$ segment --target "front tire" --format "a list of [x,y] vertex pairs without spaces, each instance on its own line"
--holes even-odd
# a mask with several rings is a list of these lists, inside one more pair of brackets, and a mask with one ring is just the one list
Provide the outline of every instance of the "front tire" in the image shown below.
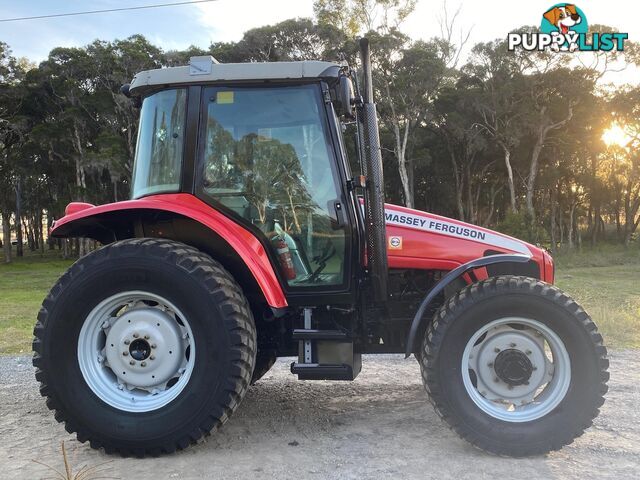
[[91,446],[126,455],[157,455],[185,448],[224,423],[239,405],[248,387],[255,363],[256,333],[250,307],[238,284],[220,264],[196,249],[170,240],[143,238],[117,242],[94,252],[79,260],[61,277],[43,303],[34,332],[34,364],[41,393],[59,421],[82,442],[89,441]]
[[607,390],[608,362],[601,337],[591,319],[577,303],[555,287],[532,278],[504,276],[492,278],[470,285],[449,299],[437,312],[423,340],[420,362],[425,387],[438,414],[462,437],[481,449],[494,454],[519,457],[541,454],[560,449],[582,434],[598,414]]

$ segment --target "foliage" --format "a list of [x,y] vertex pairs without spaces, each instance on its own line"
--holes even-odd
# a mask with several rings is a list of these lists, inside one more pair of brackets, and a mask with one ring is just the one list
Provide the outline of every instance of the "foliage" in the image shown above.
[[[71,200],[101,203],[123,200],[129,197],[139,112],[119,89],[141,70],[186,64],[190,56],[211,54],[222,62],[322,60],[357,62],[357,36],[367,33],[372,45],[375,95],[378,106],[387,200],[491,227],[560,250],[609,241],[632,245],[640,223],[640,87],[634,86],[615,88],[602,84],[606,70],[639,61],[638,47],[630,41],[625,51],[575,56],[573,63],[552,52],[509,52],[501,39],[472,45],[466,64],[457,66],[465,36],[456,44],[456,16],[445,13],[440,37],[416,41],[402,33],[403,23],[415,8],[415,0],[315,0],[314,19],[293,19],[249,30],[238,42],[215,42],[208,47],[192,46],[185,50],[164,52],[140,35],[113,41],[97,40],[82,48],[54,48],[46,60],[36,66],[13,56],[9,47],[0,41],[0,211],[3,227],[5,261],[12,260],[8,240],[17,240],[19,256],[23,243],[34,251],[47,249],[44,222],[63,216],[65,205]],[[602,137],[613,124],[624,132],[625,142],[604,143]],[[346,138],[349,152],[354,153],[354,138]],[[77,241],[76,253],[82,254],[87,245]],[[604,32],[608,27],[597,25],[592,28]]]

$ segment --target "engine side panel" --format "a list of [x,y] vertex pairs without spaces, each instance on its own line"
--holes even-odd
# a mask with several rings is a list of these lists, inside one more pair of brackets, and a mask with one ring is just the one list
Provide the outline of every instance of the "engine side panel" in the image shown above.
[[[543,250],[525,242],[491,230],[437,215],[390,204],[385,204],[388,261],[390,269],[406,269],[451,270],[469,261],[490,255],[515,253],[530,256],[532,264],[523,273],[548,281],[554,278],[547,279],[542,277],[549,276],[548,265],[545,270],[544,254]],[[480,273],[479,278],[490,274],[485,271]]]

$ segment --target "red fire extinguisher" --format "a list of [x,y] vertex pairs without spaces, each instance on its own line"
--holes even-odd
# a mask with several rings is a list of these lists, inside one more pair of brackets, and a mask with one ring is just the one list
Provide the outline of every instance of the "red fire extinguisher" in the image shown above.
[[286,279],[288,280],[292,280],[296,278],[296,274],[293,263],[291,254],[288,246],[283,238],[279,235],[275,235],[271,240],[273,246],[275,247],[277,255]]

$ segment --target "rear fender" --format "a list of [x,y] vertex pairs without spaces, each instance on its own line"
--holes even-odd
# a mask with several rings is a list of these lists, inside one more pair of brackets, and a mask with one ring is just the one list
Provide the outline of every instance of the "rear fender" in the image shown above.
[[[205,250],[207,245],[215,245],[215,250],[232,263],[241,264],[248,272],[259,288],[267,304],[274,309],[282,309],[288,306],[286,298],[274,269],[263,246],[253,233],[195,197],[187,194],[164,194],[99,206],[84,204],[71,204],[65,216],[55,222],[50,234],[56,238],[81,237],[93,238],[105,244],[126,238],[148,236],[164,237],[179,240]],[[184,220],[170,233],[163,226],[163,220],[177,218]],[[143,219],[154,219],[153,228],[145,227]],[[195,228],[181,228],[186,225]]]
[[427,319],[423,318],[426,311],[430,304],[451,284],[468,273],[475,269],[495,264],[506,263],[525,263],[529,261],[531,257],[527,255],[515,254],[500,254],[479,258],[468,262],[450,271],[430,290],[421,303],[415,315],[407,338],[405,355],[408,357],[413,353],[417,351],[418,346],[416,344],[418,332],[422,330],[424,323]]

